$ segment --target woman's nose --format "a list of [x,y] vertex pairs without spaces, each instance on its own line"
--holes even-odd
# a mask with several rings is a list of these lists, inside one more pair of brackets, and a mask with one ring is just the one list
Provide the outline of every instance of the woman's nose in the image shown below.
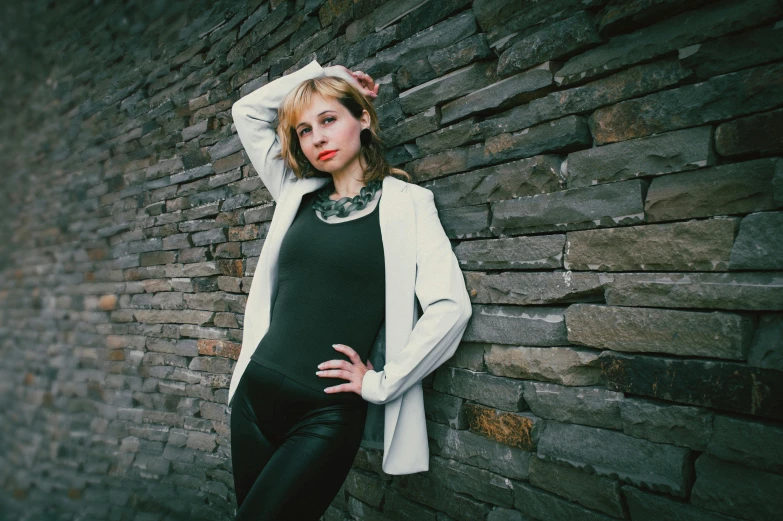
[[312,131],[313,137],[313,142],[316,143],[323,143],[325,140],[325,136],[323,132],[314,130]]

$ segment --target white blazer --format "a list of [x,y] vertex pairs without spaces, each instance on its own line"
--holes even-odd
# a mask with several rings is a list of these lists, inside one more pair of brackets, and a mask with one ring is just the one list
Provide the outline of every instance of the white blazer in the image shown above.
[[[367,371],[363,379],[361,395],[369,404],[363,446],[373,446],[373,437],[378,443],[382,431],[383,471],[389,474],[407,474],[429,470],[429,452],[421,380],[454,355],[472,313],[471,303],[458,262],[438,217],[433,195],[429,189],[389,176],[383,179],[378,211],[385,259],[385,321],[369,355],[375,369]],[[277,291],[278,259],[281,243],[297,212],[303,195],[321,188],[330,178],[298,179],[282,160],[273,158],[281,148],[272,124],[277,116],[277,110],[286,94],[304,80],[325,75],[323,68],[314,60],[306,66],[266,84],[233,104],[232,113],[239,138],[255,169],[276,202],[276,208],[254,273],[245,311],[242,348],[231,378],[228,396],[229,405],[252,354],[269,327],[270,308]],[[419,319],[417,300],[423,312]]]

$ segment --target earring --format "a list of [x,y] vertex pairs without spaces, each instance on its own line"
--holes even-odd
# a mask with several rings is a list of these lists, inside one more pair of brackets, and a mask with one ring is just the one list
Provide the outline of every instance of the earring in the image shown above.
[[365,128],[360,132],[360,136],[361,144],[365,146],[369,145],[372,141],[372,136],[371,132],[369,128]]

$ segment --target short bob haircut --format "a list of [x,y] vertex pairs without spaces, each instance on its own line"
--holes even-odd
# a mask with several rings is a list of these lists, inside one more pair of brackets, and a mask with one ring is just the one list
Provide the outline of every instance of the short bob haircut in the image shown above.
[[357,120],[361,118],[364,109],[370,114],[370,130],[372,137],[370,144],[361,146],[360,159],[364,167],[364,182],[380,180],[391,174],[405,177],[410,182],[412,177],[403,170],[390,166],[383,153],[385,148],[379,136],[379,125],[376,111],[368,99],[346,80],[335,76],[326,76],[305,80],[286,96],[278,110],[278,125],[276,130],[282,150],[274,158],[282,158],[298,178],[319,177],[331,177],[331,174],[316,169],[308,160],[301,149],[295,127],[298,117],[317,94],[327,99],[337,99]]

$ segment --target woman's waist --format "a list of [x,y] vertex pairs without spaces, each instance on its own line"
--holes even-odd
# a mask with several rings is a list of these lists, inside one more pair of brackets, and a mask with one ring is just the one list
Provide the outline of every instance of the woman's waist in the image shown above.
[[302,356],[308,356],[312,358],[323,355],[331,356],[341,354],[333,348],[333,344],[341,344],[349,346],[361,356],[367,356],[376,338],[383,320],[383,314],[371,320],[364,320],[357,323],[346,323],[343,328],[333,323],[316,323],[300,319],[295,325],[275,313],[267,330],[259,342],[259,346],[263,345],[268,350],[296,353]]
[[303,394],[320,403],[353,403],[366,402],[359,394],[349,391],[327,393],[323,390],[328,387],[333,387],[350,381],[345,379],[316,376],[313,371],[303,373],[284,361],[273,360],[262,357],[258,357],[250,360],[268,371],[272,371],[283,377],[284,384],[289,393],[292,391]]

